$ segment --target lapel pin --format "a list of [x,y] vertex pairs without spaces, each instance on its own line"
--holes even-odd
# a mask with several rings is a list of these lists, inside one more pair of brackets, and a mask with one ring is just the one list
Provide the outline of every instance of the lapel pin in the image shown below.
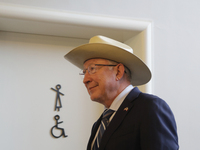
[[123,111],[128,111],[128,107],[127,107],[123,109],[125,110]]

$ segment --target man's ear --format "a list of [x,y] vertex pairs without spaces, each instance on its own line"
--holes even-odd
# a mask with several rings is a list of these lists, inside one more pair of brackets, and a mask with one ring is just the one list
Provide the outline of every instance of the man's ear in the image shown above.
[[123,77],[125,69],[124,65],[121,63],[120,63],[115,67],[117,68],[116,79],[117,80],[119,80]]

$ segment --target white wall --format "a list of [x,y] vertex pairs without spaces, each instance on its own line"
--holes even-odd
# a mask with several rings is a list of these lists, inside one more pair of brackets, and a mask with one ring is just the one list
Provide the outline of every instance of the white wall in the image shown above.
[[[0,32],[0,90],[0,116],[1,120],[0,127],[0,141],[1,149],[8,150],[17,150],[68,149],[78,150],[81,149],[86,149],[87,142],[91,131],[91,127],[98,117],[103,108],[98,105],[91,102],[81,79],[78,74],[80,70],[74,67],[74,66],[64,59],[64,55],[73,48],[79,45],[87,42],[87,40],[45,36],[4,32]],[[60,121],[64,122],[57,126],[64,128],[65,132],[69,137],[65,138],[62,137],[58,139],[53,138],[50,133],[50,129],[56,124],[54,118],[55,115],[60,115]],[[60,90],[65,96],[61,96],[62,107],[59,112],[54,110],[56,93],[49,88],[54,88],[58,83],[62,86]],[[53,132],[56,136],[60,135],[60,132]]]
[[[199,128],[200,124],[199,117],[200,119],[200,111],[198,108],[200,104],[198,95],[200,80],[199,78],[200,74],[199,66],[200,62],[199,57],[200,53],[199,49],[200,45],[199,39],[200,23],[199,13],[200,13],[199,7],[200,1],[174,0],[163,1],[153,0],[150,1],[146,0],[114,0],[110,1],[104,0],[95,1],[91,0],[77,1],[73,0],[63,1],[62,0],[50,1],[45,0],[41,1],[9,0],[0,0],[0,2],[7,2],[46,8],[94,14],[115,16],[123,18],[144,19],[153,21],[153,77],[153,93],[161,97],[169,103],[174,113],[177,122],[179,138],[180,150],[186,150],[191,149],[195,150],[199,149],[198,143],[200,138],[200,132]],[[53,85],[47,85],[48,88]],[[56,80],[54,84],[57,84]]]

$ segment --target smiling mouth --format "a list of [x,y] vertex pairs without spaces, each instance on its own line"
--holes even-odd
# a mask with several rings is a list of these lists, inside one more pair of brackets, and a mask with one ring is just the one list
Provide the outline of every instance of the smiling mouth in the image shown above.
[[96,87],[98,86],[96,85],[97,86],[90,87],[89,86],[88,91],[90,91]]
[[97,86],[92,86],[94,87],[90,87],[89,90],[90,90],[96,87]]

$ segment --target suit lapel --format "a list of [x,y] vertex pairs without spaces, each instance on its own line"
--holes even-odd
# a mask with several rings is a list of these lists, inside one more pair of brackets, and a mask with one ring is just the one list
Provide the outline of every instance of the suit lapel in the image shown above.
[[103,150],[105,147],[110,137],[113,133],[118,127],[121,123],[126,115],[133,106],[134,103],[133,102],[139,95],[141,93],[137,87],[135,87],[127,96],[121,105],[113,118],[106,131],[105,131],[103,136],[102,139],[100,146],[100,149],[98,150]]

